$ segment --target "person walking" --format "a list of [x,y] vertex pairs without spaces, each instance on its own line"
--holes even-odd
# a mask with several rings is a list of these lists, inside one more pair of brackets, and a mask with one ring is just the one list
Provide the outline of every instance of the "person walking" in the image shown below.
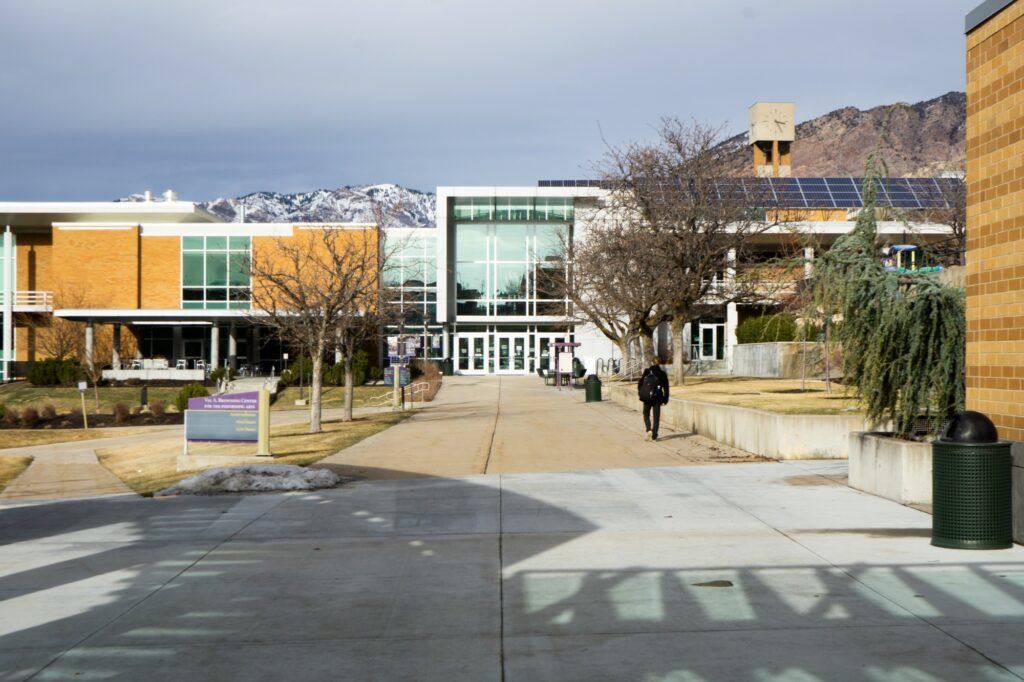
[[[646,441],[657,441],[660,418],[660,407],[669,401],[669,385],[667,375],[660,366],[660,360],[658,356],[653,356],[650,361],[651,365],[645,369],[638,383],[638,393],[640,401],[644,404],[643,415],[646,432]],[[650,417],[653,410],[653,425]]]

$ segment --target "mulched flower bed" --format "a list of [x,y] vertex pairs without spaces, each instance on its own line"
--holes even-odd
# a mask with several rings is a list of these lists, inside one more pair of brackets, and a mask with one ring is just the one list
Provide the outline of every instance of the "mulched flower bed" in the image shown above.
[[[126,426],[153,426],[178,425],[183,423],[183,415],[178,413],[167,413],[159,417],[153,414],[130,415],[125,422],[118,423],[113,414],[91,414],[87,415],[89,428],[112,428]],[[10,423],[5,419],[0,419],[0,429],[27,429],[40,430],[63,429],[81,429],[83,424],[81,415],[63,414],[51,419],[40,418],[34,425],[30,427],[20,422]]]

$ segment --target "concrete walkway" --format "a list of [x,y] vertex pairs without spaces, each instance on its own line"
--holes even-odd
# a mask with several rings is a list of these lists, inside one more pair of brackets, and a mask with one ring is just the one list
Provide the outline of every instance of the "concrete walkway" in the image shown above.
[[369,481],[319,493],[149,500],[129,496],[23,505],[0,511],[0,680],[132,679],[161,680],[406,680],[449,682],[643,681],[700,682],[947,682],[1020,680],[1024,670],[1024,547],[994,553],[941,550],[928,545],[929,515],[836,484],[843,462],[800,462]]
[[585,403],[583,390],[559,390],[545,385],[536,377],[485,377],[446,377],[438,399],[409,419],[328,458],[317,464],[347,474],[373,478],[401,478],[413,476],[456,476],[482,473],[545,472],[615,468],[658,467],[756,460],[751,454],[699,437],[662,428],[659,442],[645,442],[642,418],[609,402]]

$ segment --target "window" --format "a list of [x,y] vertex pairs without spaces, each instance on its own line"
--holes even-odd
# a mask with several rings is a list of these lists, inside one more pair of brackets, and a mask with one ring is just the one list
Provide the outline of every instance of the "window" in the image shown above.
[[248,309],[251,305],[251,237],[223,236],[182,236],[181,285],[181,305],[183,309]]

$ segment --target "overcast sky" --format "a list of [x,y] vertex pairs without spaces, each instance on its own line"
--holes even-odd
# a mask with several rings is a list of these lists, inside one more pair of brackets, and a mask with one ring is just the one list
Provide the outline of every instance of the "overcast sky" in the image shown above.
[[265,190],[288,192],[388,181],[431,192],[438,185],[535,184],[538,179],[584,178],[603,150],[602,134],[612,144],[649,137],[659,118],[669,114],[744,132],[747,107],[756,100],[795,101],[798,122],[849,104],[864,108],[898,101],[915,102],[965,88],[963,16],[981,0],[520,0],[369,0],[0,0],[0,200],[106,200],[137,192],[173,188],[185,199],[201,200]]

